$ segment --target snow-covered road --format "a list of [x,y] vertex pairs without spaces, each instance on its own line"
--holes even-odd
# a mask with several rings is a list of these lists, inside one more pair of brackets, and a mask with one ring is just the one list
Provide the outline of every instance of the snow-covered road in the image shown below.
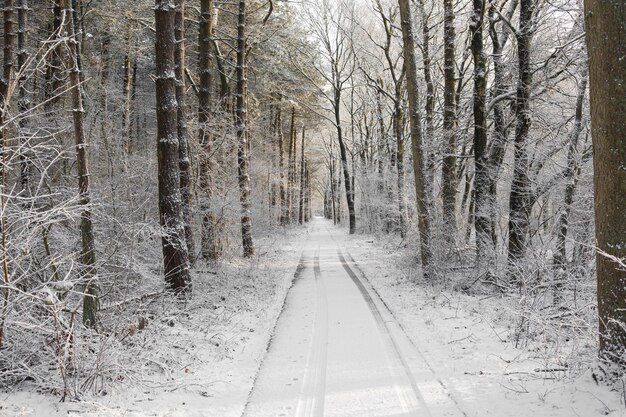
[[446,385],[409,340],[386,307],[369,286],[368,282],[357,275],[350,255],[343,252],[332,236],[324,220],[314,219],[303,255],[301,266],[276,327],[272,341],[256,381],[244,414],[248,417],[279,416],[311,417],[324,416],[340,417],[357,416],[464,416],[463,408],[453,388]]

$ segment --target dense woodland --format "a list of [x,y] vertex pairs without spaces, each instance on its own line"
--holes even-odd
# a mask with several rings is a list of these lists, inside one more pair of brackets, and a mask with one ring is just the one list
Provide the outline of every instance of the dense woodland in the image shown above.
[[127,333],[120,331],[120,310],[141,330],[147,323],[132,305],[164,291],[180,304],[194,296],[194,280],[203,279],[201,270],[238,258],[259,258],[254,239],[302,225],[317,214],[346,227],[346,233],[397,237],[419,267],[418,280],[467,292],[512,297],[519,301],[519,319],[514,325],[515,345],[548,334],[593,341],[572,355],[596,356],[598,333],[602,363],[624,364],[625,337],[626,181],[626,86],[626,14],[620,0],[579,0],[307,0],[296,2],[276,0],[3,0],[1,99],[1,222],[0,381],[7,387],[28,379],[45,388],[60,387],[62,397],[116,382],[87,357],[125,348]]

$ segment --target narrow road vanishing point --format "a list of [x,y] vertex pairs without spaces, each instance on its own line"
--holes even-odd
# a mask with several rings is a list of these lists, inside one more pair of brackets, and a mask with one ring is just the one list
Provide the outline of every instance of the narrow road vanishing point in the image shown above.
[[325,220],[316,218],[310,230],[310,235],[302,257],[301,264],[276,327],[274,335],[244,413],[246,417],[335,417],[466,416],[450,387],[445,384],[410,341],[382,302],[359,271],[349,254],[343,252],[326,225]]

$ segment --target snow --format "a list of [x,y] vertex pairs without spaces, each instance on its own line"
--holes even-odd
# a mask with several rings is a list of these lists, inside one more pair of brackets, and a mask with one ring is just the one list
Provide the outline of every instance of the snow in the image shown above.
[[142,372],[116,384],[105,395],[84,397],[81,402],[59,403],[57,397],[37,393],[26,385],[0,396],[0,416],[218,416],[222,417],[305,416],[515,416],[552,417],[626,415],[619,393],[593,381],[590,370],[575,372],[564,368],[548,342],[533,344],[531,349],[516,349],[510,339],[511,329],[504,326],[510,315],[506,298],[464,295],[418,281],[406,250],[396,250],[373,236],[350,235],[323,219],[315,218],[303,234],[279,240],[258,239],[259,257],[252,260],[235,259],[216,271],[196,270],[193,300],[181,311],[167,310],[133,338],[145,347],[136,359]]

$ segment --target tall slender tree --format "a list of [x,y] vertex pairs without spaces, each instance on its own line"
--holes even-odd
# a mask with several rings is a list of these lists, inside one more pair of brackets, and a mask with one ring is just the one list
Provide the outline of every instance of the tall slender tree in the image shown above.
[[533,77],[531,62],[531,50],[534,31],[533,19],[536,0],[520,0],[519,29],[516,33],[518,57],[518,80],[516,102],[516,123],[513,180],[511,185],[509,219],[509,238],[508,257],[511,264],[522,258],[526,251],[529,231],[530,211],[532,207],[532,194],[530,178],[528,174],[529,168],[528,142],[532,119],[531,110],[531,96]]
[[425,181],[427,180],[421,117],[419,107],[419,92],[415,51],[416,49],[413,30],[413,20],[409,0],[399,0],[399,4],[404,54],[409,107],[410,133],[411,137],[417,206],[420,241],[420,256],[425,277],[430,277],[432,273],[431,268],[431,250],[430,245],[431,237],[429,207],[427,188]]
[[457,233],[456,200],[458,183],[456,154],[457,150],[457,124],[455,96],[456,86],[456,69],[455,46],[456,39],[454,23],[455,17],[453,0],[443,0],[444,10],[444,98],[443,121],[443,139],[445,152],[443,157],[442,178],[443,221],[449,231],[444,235],[448,237],[448,241],[452,243]]
[[243,250],[244,257],[250,257],[254,255],[255,250],[252,233],[252,222],[250,196],[250,185],[248,148],[249,132],[247,128],[247,104],[246,95],[247,91],[246,58],[247,53],[246,28],[246,0],[239,0],[238,7],[237,43],[236,54],[236,86],[235,97],[236,101],[235,118],[235,126],[237,138],[237,157],[238,181],[240,194],[241,214],[241,227]]
[[96,253],[93,228],[89,178],[90,177],[87,153],[87,142],[84,130],[84,113],[82,87],[78,54],[78,39],[75,30],[73,10],[71,0],[61,0],[64,25],[61,29],[67,40],[66,47],[66,56],[67,66],[70,70],[69,74],[71,87],[69,92],[71,96],[78,180],[79,202],[82,207],[80,228],[81,234],[81,250],[82,278],[84,283],[83,322],[87,327],[94,327],[98,322],[99,298],[99,291],[96,272]]
[[186,92],[185,73],[186,67],[185,40],[185,0],[176,0],[175,35],[176,44],[175,51],[176,89],[177,113],[177,121],[178,151],[180,175],[180,190],[182,201],[182,209],[184,225],[185,239],[188,250],[190,265],[195,258],[195,248],[193,232],[191,221],[191,167],[188,140],[188,133],[186,117]]

